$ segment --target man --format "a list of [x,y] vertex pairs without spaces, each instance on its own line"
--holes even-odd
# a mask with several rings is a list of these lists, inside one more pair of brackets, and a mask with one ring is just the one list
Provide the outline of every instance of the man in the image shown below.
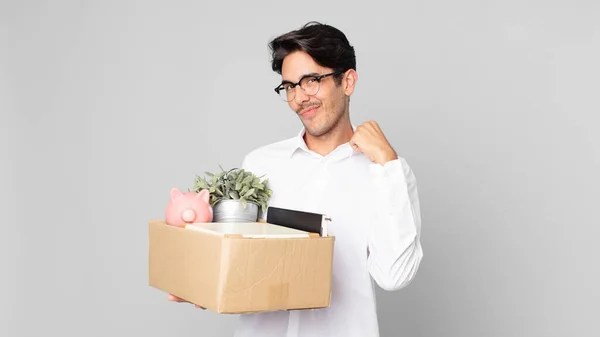
[[256,149],[245,156],[242,167],[258,175],[267,175],[273,193],[269,205],[324,214],[332,217],[327,230],[335,236],[331,306],[323,309],[282,311],[240,315],[236,337],[281,337],[290,336],[375,337],[379,335],[373,281],[385,290],[392,291],[406,287],[414,278],[423,255],[420,240],[421,221],[419,203],[415,178],[406,161],[399,156],[387,140],[379,125],[373,120],[354,128],[349,118],[349,100],[358,79],[354,50],[342,32],[330,26],[312,22],[299,29],[275,38],[270,44],[272,55],[272,69],[282,76],[282,82],[274,89],[298,116],[303,125],[299,134],[295,137]]

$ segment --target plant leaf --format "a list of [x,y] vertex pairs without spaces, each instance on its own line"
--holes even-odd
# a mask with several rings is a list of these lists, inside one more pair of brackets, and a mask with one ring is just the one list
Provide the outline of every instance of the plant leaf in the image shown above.
[[252,195],[254,193],[255,189],[253,188],[249,189],[245,194],[244,192],[243,197],[247,197]]
[[204,178],[196,174],[192,191],[199,192],[207,189],[210,193],[210,202],[213,207],[221,200],[228,199],[240,200],[245,209],[248,202],[253,202],[259,205],[264,213],[268,207],[268,201],[272,194],[272,190],[269,188],[268,179],[260,180],[267,175],[262,175],[258,177],[251,171],[247,171],[241,168],[233,168],[227,171],[219,163],[220,173],[205,172]]
[[254,179],[252,175],[249,175],[243,179],[242,182],[243,184],[247,184],[252,183],[250,182]]

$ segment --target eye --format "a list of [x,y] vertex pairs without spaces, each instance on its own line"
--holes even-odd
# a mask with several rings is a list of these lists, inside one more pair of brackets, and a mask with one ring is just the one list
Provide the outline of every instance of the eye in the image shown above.
[[301,86],[304,87],[310,87],[314,85],[317,82],[315,77],[306,77],[301,80]]

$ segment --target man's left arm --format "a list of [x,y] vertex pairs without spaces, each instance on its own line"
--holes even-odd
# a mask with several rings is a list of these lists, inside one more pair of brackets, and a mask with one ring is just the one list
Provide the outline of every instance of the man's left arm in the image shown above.
[[369,272],[378,285],[383,289],[390,291],[397,290],[406,286],[413,280],[422,259],[423,253],[420,241],[421,227],[421,219],[417,185],[415,175],[406,161],[398,156],[386,139],[382,131],[376,122],[372,121],[363,124],[357,128],[350,143],[353,148],[369,157],[373,163],[371,169],[375,185],[375,207],[372,211],[372,221],[369,225],[368,252],[367,263]]
[[381,288],[390,291],[397,290],[406,286],[412,281],[417,271],[423,255],[420,239],[421,221],[416,179],[412,171],[404,159],[400,158],[386,162],[383,166],[379,164],[372,164],[372,174],[374,175],[376,192],[375,209],[373,209],[373,220],[369,225],[368,254],[368,270],[372,277]]

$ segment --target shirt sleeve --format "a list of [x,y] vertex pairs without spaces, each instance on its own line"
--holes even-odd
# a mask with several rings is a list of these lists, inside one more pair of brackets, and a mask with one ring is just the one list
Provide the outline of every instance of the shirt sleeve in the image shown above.
[[420,240],[421,228],[421,218],[416,179],[410,167],[402,157],[388,162],[384,165],[372,164],[370,168],[375,181],[375,207],[369,232],[367,263],[369,272],[377,284],[384,290],[393,291],[400,289],[408,285],[414,278],[423,256]]

